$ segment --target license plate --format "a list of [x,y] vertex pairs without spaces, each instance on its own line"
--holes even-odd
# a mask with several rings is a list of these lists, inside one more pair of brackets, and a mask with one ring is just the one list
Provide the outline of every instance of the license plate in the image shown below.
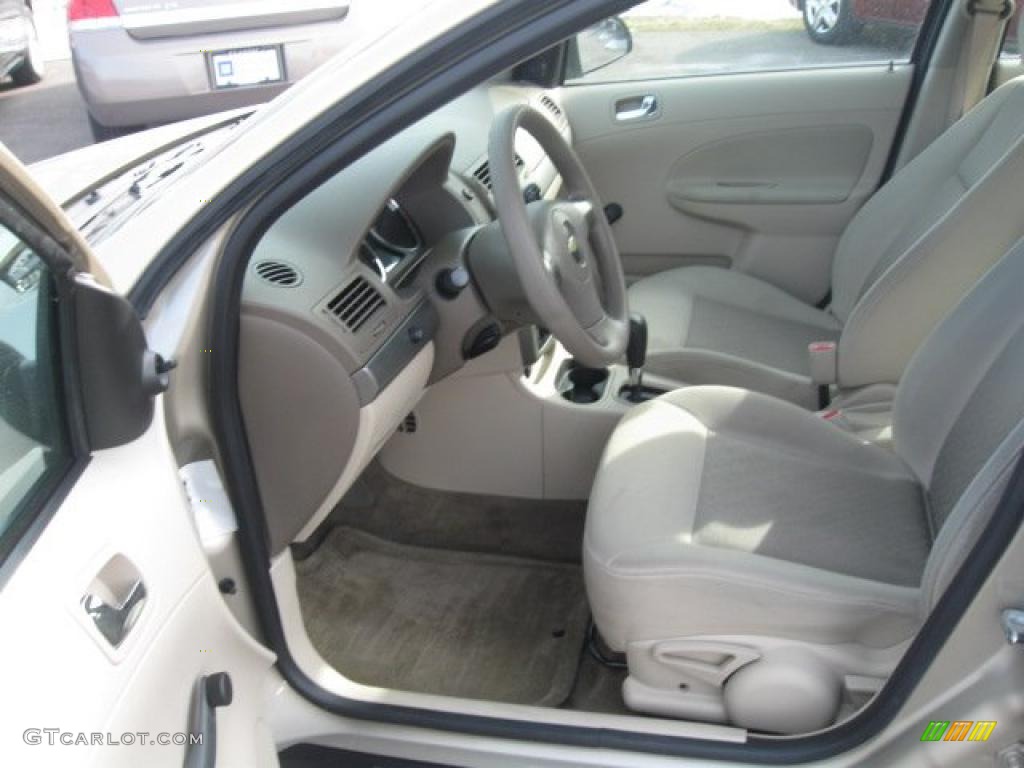
[[281,51],[279,45],[255,48],[239,49],[215,52],[210,54],[210,69],[213,87],[217,89],[223,89],[279,82],[283,81],[283,72]]

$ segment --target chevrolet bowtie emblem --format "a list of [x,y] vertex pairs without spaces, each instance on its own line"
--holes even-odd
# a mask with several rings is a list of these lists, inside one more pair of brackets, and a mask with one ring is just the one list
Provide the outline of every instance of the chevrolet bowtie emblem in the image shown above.
[[584,256],[575,233],[570,230],[568,232],[568,250],[573,259],[578,265],[583,266],[584,264]]

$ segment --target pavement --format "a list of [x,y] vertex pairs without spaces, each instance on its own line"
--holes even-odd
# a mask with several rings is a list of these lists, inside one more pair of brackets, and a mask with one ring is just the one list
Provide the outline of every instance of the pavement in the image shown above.
[[800,19],[800,14],[788,0],[716,0],[713,6],[706,0],[649,0],[626,12],[623,16],[634,17],[654,16],[659,17],[706,18],[709,14],[709,6],[713,7],[715,16],[757,20]]
[[48,61],[46,77],[37,85],[16,88],[9,80],[0,82],[0,140],[23,162],[27,164],[83,147],[93,143],[85,107],[77,88],[70,60]]

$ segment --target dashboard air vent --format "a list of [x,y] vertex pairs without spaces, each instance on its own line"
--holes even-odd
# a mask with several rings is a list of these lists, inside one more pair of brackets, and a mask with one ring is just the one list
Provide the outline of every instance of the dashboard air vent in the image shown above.
[[557,118],[560,123],[564,118],[563,112],[560,106],[548,95],[543,95],[540,100],[542,105]]
[[418,426],[417,418],[414,412],[410,412],[405,418],[398,428],[399,433],[413,434],[417,432]]
[[[493,189],[489,160],[484,160],[473,173],[474,178],[489,190]],[[522,170],[525,166],[525,162],[519,154],[515,154],[515,165],[518,170]]]
[[379,311],[385,307],[385,301],[378,291],[364,276],[359,276],[350,283],[329,302],[327,306],[328,311],[332,314],[353,333],[357,332]]
[[556,125],[563,131],[568,128],[568,120],[564,113],[563,109],[549,95],[542,95],[540,99],[541,106],[549,112],[555,119]]
[[282,262],[268,260],[257,263],[255,267],[256,274],[267,283],[282,287],[293,287],[301,283],[301,277],[298,271],[290,265]]
[[474,178],[488,189],[492,189],[492,183],[489,162],[485,160],[473,173]]

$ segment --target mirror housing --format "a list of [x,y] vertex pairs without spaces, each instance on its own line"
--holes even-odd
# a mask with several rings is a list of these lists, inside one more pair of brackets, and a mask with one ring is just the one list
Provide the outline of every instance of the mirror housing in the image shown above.
[[633,40],[631,32],[621,17],[614,16],[592,25],[570,39],[568,59],[566,69],[566,79],[577,79],[609,66],[622,59],[633,51]]
[[78,355],[77,364],[87,436],[90,450],[99,450],[125,444],[141,436],[150,425],[154,411],[154,398],[169,387],[169,372],[175,365],[149,349],[140,319],[128,300],[98,284],[90,275],[79,274],[74,277],[73,302],[73,324]]

